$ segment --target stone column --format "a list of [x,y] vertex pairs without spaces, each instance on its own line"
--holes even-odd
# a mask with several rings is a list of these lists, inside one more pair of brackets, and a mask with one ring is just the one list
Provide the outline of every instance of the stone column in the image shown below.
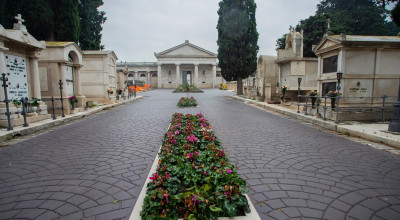
[[74,85],[74,88],[76,88],[76,96],[81,96],[82,94],[81,90],[81,86],[80,71],[81,65],[74,65],[74,70],[76,81],[75,79],[76,85]]
[[137,80],[139,80],[139,76],[138,71],[134,71],[135,75],[134,79]]
[[176,86],[178,87],[179,84],[181,84],[180,81],[180,64],[175,64],[176,66]]
[[194,65],[195,67],[194,74],[194,78],[193,82],[196,87],[200,86],[198,84],[198,71],[199,63],[195,63]]
[[158,73],[157,71],[158,79],[158,88],[162,88],[162,65],[160,64],[158,64]]
[[[4,42],[1,42],[0,40],[0,77],[2,73],[6,73],[7,69],[6,70],[5,58],[4,51],[8,51],[9,49],[5,47],[4,46]],[[0,86],[0,99],[3,100],[5,99],[4,88]],[[5,108],[5,103],[1,102],[0,101],[0,106],[3,108]],[[4,118],[2,113],[0,117],[1,119],[6,118],[4,115]],[[4,111],[0,110],[2,111],[0,112],[6,112]]]
[[213,88],[217,87],[216,86],[216,64],[212,64],[213,66],[213,73],[212,71],[213,77]]
[[38,58],[36,55],[32,55],[33,56],[30,56],[31,73],[32,81],[32,87],[31,92],[32,90],[32,96],[37,98],[41,99],[40,79],[39,73],[38,62]]
[[146,80],[148,85],[150,86],[150,82],[151,78],[149,77],[151,77],[151,73],[150,72],[146,72]]

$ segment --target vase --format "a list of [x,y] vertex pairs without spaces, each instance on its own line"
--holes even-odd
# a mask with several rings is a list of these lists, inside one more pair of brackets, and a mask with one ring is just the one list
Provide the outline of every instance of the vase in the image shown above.
[[32,106],[31,109],[33,112],[37,112],[37,108],[38,110],[37,106]]
[[117,95],[116,98],[116,100],[119,100],[120,99],[120,95]]
[[331,108],[334,109],[336,105],[336,98],[335,97],[331,97]]
[[21,114],[22,112],[22,108],[19,108],[18,106],[17,110],[18,114]]
[[312,108],[315,109],[315,105],[316,101],[317,98],[315,97],[311,97],[312,104]]

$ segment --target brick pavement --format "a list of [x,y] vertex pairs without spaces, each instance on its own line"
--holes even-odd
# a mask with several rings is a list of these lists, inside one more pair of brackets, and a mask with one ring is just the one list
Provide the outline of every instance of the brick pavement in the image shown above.
[[145,100],[119,107],[97,116],[80,121],[12,146],[0,149],[0,219],[20,218],[33,219],[77,219],[81,218],[96,219],[125,219],[129,216],[159,146],[172,114],[177,111],[185,113],[204,113],[214,127],[217,136],[222,142],[232,162],[238,166],[240,175],[247,181],[250,190],[249,195],[261,217],[267,219],[400,219],[400,161],[398,157],[346,139],[311,128],[226,98],[229,92],[216,90],[205,90],[205,94],[192,94],[199,102],[200,108],[179,109],[175,106],[181,94],[172,94],[170,90],[155,90],[145,94]]

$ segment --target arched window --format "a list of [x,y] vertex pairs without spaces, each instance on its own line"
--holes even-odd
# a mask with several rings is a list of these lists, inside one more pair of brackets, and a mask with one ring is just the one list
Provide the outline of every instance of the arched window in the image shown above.
[[68,61],[72,63],[73,63],[73,60],[70,52],[68,55]]
[[128,73],[128,76],[129,78],[134,76],[133,75],[131,72],[129,75]]
[[155,72],[154,74],[152,74],[153,79],[154,78],[158,76]]
[[142,74],[144,73],[140,74],[140,77],[146,77],[146,74]]

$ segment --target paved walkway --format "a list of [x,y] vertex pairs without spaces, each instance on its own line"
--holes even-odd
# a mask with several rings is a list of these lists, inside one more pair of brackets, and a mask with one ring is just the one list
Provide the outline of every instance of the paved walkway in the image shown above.
[[155,90],[144,94],[145,98],[138,102],[118,107],[95,117],[88,118],[12,146],[0,149],[0,219],[21,218],[49,219],[61,217],[67,219],[91,218],[100,219],[126,219],[131,211],[169,123],[172,114],[177,111],[185,113],[197,113],[201,111],[215,128],[216,134],[228,152],[228,157],[238,166],[240,175],[247,181],[250,190],[249,195],[261,217],[265,219],[309,218],[320,219],[400,219],[400,157],[331,134],[325,133],[292,121],[235,101],[226,97],[230,92],[215,90],[208,90],[203,94],[192,94],[199,102],[200,108],[179,109],[175,106],[181,94],[172,94],[170,90]]

